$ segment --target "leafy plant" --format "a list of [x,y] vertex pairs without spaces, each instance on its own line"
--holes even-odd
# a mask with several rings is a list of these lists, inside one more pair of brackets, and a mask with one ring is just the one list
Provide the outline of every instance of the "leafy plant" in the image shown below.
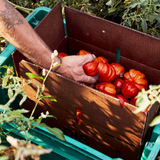
[[129,27],[134,28],[145,33],[147,33],[157,37],[160,37],[160,16],[159,18],[160,10],[160,4],[159,0],[133,0],[135,1],[126,2],[126,1],[124,2],[126,5],[127,6],[122,17],[123,22],[121,23],[124,25]]
[[[65,139],[63,132],[57,128],[52,128],[48,126],[44,123],[41,123],[42,119],[48,117],[57,118],[52,115],[49,115],[49,113],[47,110],[46,114],[42,113],[41,114],[37,119],[33,117],[33,115],[35,111],[40,100],[45,99],[49,99],[56,102],[56,99],[52,98],[52,96],[51,95],[45,96],[44,97],[43,92],[45,88],[45,83],[47,78],[49,74],[53,68],[58,66],[57,63],[54,63],[54,58],[58,53],[56,50],[52,55],[52,63],[49,70],[48,71],[46,75],[45,73],[45,69],[43,69],[43,74],[42,76],[38,76],[32,73],[26,73],[27,76],[31,78],[37,78],[42,80],[42,87],[41,87],[34,81],[30,79],[26,80],[20,78],[16,76],[14,76],[13,67],[2,66],[1,68],[3,68],[7,69],[7,70],[3,77],[1,77],[1,83],[2,89],[6,89],[8,90],[8,94],[9,100],[6,104],[0,106],[1,113],[0,114],[0,142],[2,142],[7,135],[8,135],[14,130],[18,129],[18,133],[23,131],[27,142],[30,137],[29,138],[27,133],[30,129],[34,129],[37,125],[44,127],[48,130],[58,138],[62,140],[66,140]],[[21,95],[22,97],[19,103],[20,106],[24,103],[27,98],[26,93],[24,89],[25,86],[31,84],[35,84],[37,87],[37,91],[36,98],[37,100],[29,118],[25,117],[24,114],[30,111],[23,109],[24,108],[14,110],[10,107],[11,103],[15,100],[18,95]],[[10,131],[6,133],[2,127],[1,126],[1,125],[6,123],[10,123],[15,124],[15,128],[14,128]]]
[[[136,102],[136,106],[138,106],[138,108],[132,113],[138,114],[136,113],[143,112],[149,107],[152,106],[155,102],[159,102],[160,104],[160,85],[150,85],[148,90],[141,89],[143,90],[140,92],[139,93],[136,97],[137,101]],[[159,115],[157,116],[156,116],[150,124],[150,126],[154,126],[160,123],[160,115]]]

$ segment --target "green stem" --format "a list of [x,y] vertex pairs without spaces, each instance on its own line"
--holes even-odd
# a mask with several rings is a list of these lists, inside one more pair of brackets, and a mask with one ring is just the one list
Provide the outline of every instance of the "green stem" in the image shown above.
[[33,11],[33,9],[29,9],[29,8],[22,7],[13,3],[8,0],[7,0],[10,4],[16,8],[21,10],[27,13],[31,13],[29,12]]
[[10,106],[10,105],[15,99],[19,93],[20,93],[22,92],[18,92],[16,93],[15,93],[13,97],[4,105],[6,106]]
[[40,98],[39,98],[36,103],[33,110],[32,111],[32,112],[29,118],[30,119],[33,115],[39,102],[40,100]]
[[[49,70],[47,73],[47,74],[44,79],[42,84],[42,88],[44,88],[44,85],[47,78],[52,69],[54,61],[53,59]],[[34,107],[34,109],[33,109],[29,119],[32,117],[35,111],[38,104],[41,99],[41,98],[38,98],[38,99]],[[39,97],[41,97],[41,96],[43,92],[43,90],[42,90],[39,95]]]
[[[4,133],[4,138],[6,136],[13,131],[19,127],[20,126],[18,126],[14,128],[5,134]],[[3,137],[2,138],[3,140]]]

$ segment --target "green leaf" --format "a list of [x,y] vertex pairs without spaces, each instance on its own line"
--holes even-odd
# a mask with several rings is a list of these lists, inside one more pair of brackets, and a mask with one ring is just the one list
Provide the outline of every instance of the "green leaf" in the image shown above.
[[2,87],[3,88],[7,85],[8,81],[8,80],[10,77],[11,76],[6,76],[3,78]]
[[58,119],[54,116],[52,115],[47,115],[47,117]]
[[26,101],[27,97],[27,95],[23,95],[23,98],[20,100],[19,104],[20,106]]
[[7,147],[8,149],[8,147],[4,145],[0,145],[0,151],[5,150]]
[[150,100],[149,102],[147,94],[145,94],[141,93],[141,97],[138,98],[136,102],[136,106],[138,106],[133,112],[134,114],[135,112],[135,114],[140,112],[144,112],[146,108],[150,105]]
[[142,30],[142,31],[146,33],[147,31],[148,26],[147,28],[146,18],[143,17],[142,20],[141,24]]
[[8,96],[10,100],[13,96],[13,91],[10,87],[8,90]]
[[34,128],[41,123],[41,122],[43,118],[41,117],[37,119],[35,123],[33,128]]
[[134,8],[138,5],[142,3],[139,2],[132,2],[128,5],[130,8]]
[[4,105],[0,105],[0,109],[3,110],[10,110],[10,107]]
[[57,102],[57,100],[53,98],[52,97],[51,95],[47,96],[45,96],[41,95],[40,98],[42,99],[46,99],[44,98],[49,99],[52,101]]
[[63,133],[60,129],[53,127],[55,128],[52,128],[48,126],[44,123],[41,123],[39,126],[46,128],[48,130],[53,134],[59,139],[65,141],[65,138]]
[[109,6],[114,6],[116,4],[116,0],[110,0],[105,4]]
[[9,156],[2,156],[1,155],[0,160],[9,160]]
[[156,125],[160,123],[160,115],[159,115],[155,117],[150,124],[151,127]]
[[158,18],[157,14],[152,13],[148,13],[146,16],[146,17],[149,22],[154,22],[152,21],[156,20],[157,16]]
[[44,80],[44,78],[40,76],[38,76],[32,73],[28,72],[25,73],[28,77],[33,78],[38,78]]
[[116,11],[116,8],[112,7],[113,8],[108,9],[108,13],[111,13]]

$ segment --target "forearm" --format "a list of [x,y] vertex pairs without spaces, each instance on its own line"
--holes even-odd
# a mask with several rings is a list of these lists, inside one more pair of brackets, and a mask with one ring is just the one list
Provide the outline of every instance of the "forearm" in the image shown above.
[[[13,7],[5,0],[0,0],[0,34],[10,43],[25,56],[34,63],[38,65],[48,69],[50,67],[51,63],[51,55],[52,51],[50,49],[36,33],[22,15]],[[57,61],[59,64],[59,60],[56,56],[55,61]]]

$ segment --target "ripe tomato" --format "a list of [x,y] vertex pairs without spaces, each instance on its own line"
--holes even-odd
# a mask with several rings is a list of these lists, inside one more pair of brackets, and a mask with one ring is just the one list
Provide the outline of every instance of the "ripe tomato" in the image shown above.
[[147,89],[148,83],[146,79],[146,78],[145,74],[140,72],[140,71],[134,69],[130,69],[128,73],[127,71],[124,75],[125,81],[130,81],[134,83],[140,91],[144,88],[145,89]]
[[115,97],[119,99],[120,103],[122,108],[124,108],[124,102],[130,103],[129,102],[123,95],[119,94],[117,94]]
[[135,97],[138,93],[139,90],[138,89],[132,82],[125,82],[123,85],[121,90],[122,94],[126,99]]
[[124,83],[124,80],[121,78],[117,78],[112,81],[113,84],[116,88],[117,93],[121,93],[121,89]]
[[79,50],[78,54],[76,55],[80,55],[91,54],[91,53],[84,50]]
[[97,84],[96,84],[95,88],[100,91],[104,93],[112,96],[115,97],[116,93],[116,89],[114,85],[110,82],[102,82]]
[[[99,62],[98,58],[95,58],[95,60],[91,62],[84,64],[83,67],[85,73],[90,76],[95,76],[98,72],[97,67]],[[91,54],[91,53],[84,50],[80,50],[77,55],[82,55]]]
[[58,55],[58,56],[62,58],[69,55],[67,55],[67,54],[63,52],[59,52]]
[[109,66],[100,59],[98,57],[99,63],[97,67],[98,73],[99,74],[98,81],[105,81],[106,76],[108,76],[109,68]]
[[114,68],[115,67],[113,67],[109,64],[108,63],[109,69],[108,75],[104,78],[106,79],[104,80],[109,82],[114,80],[116,76],[116,72]]
[[125,72],[125,68],[119,63],[111,63],[111,66],[114,67],[114,68],[116,72],[116,78],[121,77],[122,78],[123,77]]
[[98,70],[97,71],[98,64],[99,62],[97,58],[95,58],[95,60],[91,62],[84,64],[83,67],[85,73],[90,76],[95,76],[97,74]]
[[98,59],[100,60],[104,63],[108,64],[108,60],[102,56],[99,56]]
[[134,97],[130,99],[130,104],[134,105],[135,107],[136,105],[136,100],[138,100]]

